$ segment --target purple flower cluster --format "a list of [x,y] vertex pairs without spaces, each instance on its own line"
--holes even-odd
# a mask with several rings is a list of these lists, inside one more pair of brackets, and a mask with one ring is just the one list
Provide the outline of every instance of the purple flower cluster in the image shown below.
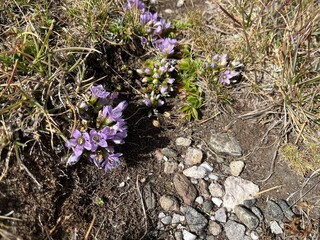
[[105,91],[102,85],[90,87],[92,97],[90,102],[94,108],[98,111],[98,117],[96,117],[95,126],[96,127],[82,131],[76,128],[72,134],[72,138],[66,142],[66,148],[74,150],[68,159],[67,165],[73,165],[77,163],[82,155],[89,157],[90,159],[98,168],[103,168],[106,173],[120,164],[120,159],[121,153],[115,153],[114,144],[124,144],[124,139],[127,135],[127,126],[125,121],[122,116],[124,110],[128,105],[126,101],[120,102],[116,107],[112,107],[113,100],[117,99],[117,94]]
[[142,85],[144,86],[145,97],[144,104],[148,107],[156,108],[164,104],[163,97],[167,97],[170,96],[170,92],[173,92],[173,84],[175,80],[172,76],[176,70],[175,66],[177,61],[173,60],[161,59],[163,60],[155,62],[153,61],[146,61],[144,69],[138,69],[137,72],[143,77],[142,81]]
[[141,10],[140,18],[140,22],[144,27],[146,34],[147,35],[141,38],[141,43],[144,47],[148,42],[147,36],[149,37],[153,43],[153,46],[164,54],[169,55],[174,53],[174,49],[177,44],[177,39],[166,38],[165,35],[170,32],[171,22],[165,19],[159,17],[157,12],[153,13],[149,11],[145,11],[145,7],[144,3],[139,0],[128,0],[128,2],[123,9],[128,10],[134,8]]
[[213,57],[211,62],[209,62],[205,63],[205,70],[208,71],[213,72],[217,80],[218,78],[221,83],[229,84],[228,85],[231,83],[231,79],[236,76],[239,75],[239,72],[237,72],[231,68],[228,64],[229,62],[228,55],[226,54],[221,55],[215,54]]
[[138,0],[128,0],[127,5],[126,3],[123,7],[124,10],[135,9],[141,10],[144,11],[145,9],[145,5],[142,1]]

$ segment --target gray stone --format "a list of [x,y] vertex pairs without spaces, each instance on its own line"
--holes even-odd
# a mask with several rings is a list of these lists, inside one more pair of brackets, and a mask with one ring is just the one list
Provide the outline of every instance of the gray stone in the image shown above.
[[256,202],[256,199],[247,199],[249,200],[245,200],[243,203],[244,206],[248,208],[250,208],[254,206]]
[[204,168],[205,168],[208,173],[208,174],[213,171],[213,167],[207,162],[203,162],[200,166]]
[[168,174],[172,174],[177,172],[178,167],[178,163],[176,162],[170,161],[166,161],[164,164],[164,173]]
[[227,213],[225,208],[223,207],[221,208],[216,211],[214,216],[216,220],[222,223],[225,223],[227,220]]
[[212,235],[207,235],[206,238],[206,240],[216,240],[216,237]]
[[173,183],[178,194],[183,200],[185,204],[190,205],[192,205],[194,201],[197,196],[197,191],[195,187],[187,177],[180,173],[176,173],[173,179]]
[[188,168],[183,171],[183,173],[185,176],[193,178],[198,179],[204,178],[207,174],[207,173],[206,169],[200,166],[193,166],[189,168]]
[[184,161],[184,163],[188,166],[192,166],[198,164],[200,164],[202,162],[203,154],[201,150],[197,148],[189,147],[187,150],[186,155]]
[[178,155],[178,153],[174,150],[170,148],[163,148],[161,151],[163,155],[164,155],[171,158],[176,158]]
[[214,235],[214,236],[218,236],[222,231],[222,229],[221,225],[214,221],[210,221],[209,224],[208,229],[208,233]]
[[243,179],[240,177],[238,177],[231,176],[226,179],[224,184],[225,192],[223,199],[224,207],[225,207],[229,210],[233,209],[237,205],[243,204],[244,200],[252,199],[255,194],[259,192],[259,187],[255,184],[250,181]]
[[291,221],[293,218],[295,214],[293,212],[289,207],[289,205],[286,201],[281,199],[282,200],[278,200],[277,203],[279,205],[283,212],[286,218]]
[[172,217],[171,216],[167,216],[162,218],[161,217],[161,222],[166,225],[169,225],[171,223],[172,219]]
[[245,237],[245,232],[246,228],[243,225],[231,220],[229,220],[224,226],[224,228],[226,235],[228,239],[229,240],[243,240]]
[[181,231],[176,231],[174,234],[175,240],[183,240],[183,235]]
[[208,190],[208,185],[206,181],[202,179],[200,179],[199,178],[198,183],[197,187],[198,185],[199,194],[205,198],[206,199],[208,199],[210,196],[210,194]]
[[145,204],[148,210],[154,209],[156,204],[156,200],[155,196],[153,192],[150,184],[146,184],[143,189],[143,195]]
[[208,222],[208,221],[203,215],[193,208],[189,206],[185,215],[186,219],[186,220],[191,231],[197,233],[201,231],[207,226]]
[[177,138],[175,142],[177,146],[182,146],[189,147],[191,144],[191,139],[182,137],[178,137],[180,138]]
[[171,211],[178,212],[179,210],[179,204],[176,198],[166,195],[164,195],[159,198],[160,205],[164,211],[169,212],[167,211]]
[[209,186],[209,191],[212,197],[223,197],[224,193],[223,186],[221,184],[217,183],[211,183]]
[[243,170],[245,165],[243,161],[232,161],[229,166],[230,167],[230,171],[231,175],[235,176],[239,176]]
[[210,213],[213,208],[213,206],[214,206],[212,201],[211,200],[207,200],[203,203],[202,210],[203,208],[203,212],[208,213]]
[[258,218],[260,222],[263,222],[264,221],[264,217],[261,210],[259,208],[254,206],[254,207],[251,208],[251,210]]
[[271,221],[270,224],[270,229],[272,233],[277,234],[282,234],[283,232],[283,231],[279,224],[275,221]]
[[242,156],[243,151],[240,146],[236,139],[232,136],[231,136],[227,133],[211,133],[211,137],[209,143],[212,148],[215,152],[219,154],[223,154],[233,156]]
[[253,230],[257,228],[259,224],[259,218],[253,213],[248,209],[240,205],[239,205],[235,207],[235,213],[240,221],[241,222],[251,230]]
[[280,221],[282,220],[284,215],[283,214],[282,210],[278,204],[271,200],[270,200],[268,201],[267,202],[266,211],[266,215],[268,219],[273,220]]
[[176,224],[180,223],[182,215],[181,215],[174,213],[172,216],[172,222],[171,223],[176,225]]

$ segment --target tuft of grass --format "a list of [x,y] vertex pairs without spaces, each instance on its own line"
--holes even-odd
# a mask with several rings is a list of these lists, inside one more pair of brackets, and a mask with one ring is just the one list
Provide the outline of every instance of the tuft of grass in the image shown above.
[[288,162],[291,168],[301,176],[305,176],[309,173],[315,171],[320,168],[320,146],[318,143],[312,142],[305,142],[304,144],[304,148],[302,149],[295,145],[291,144],[286,144],[282,145],[279,151],[284,160]]

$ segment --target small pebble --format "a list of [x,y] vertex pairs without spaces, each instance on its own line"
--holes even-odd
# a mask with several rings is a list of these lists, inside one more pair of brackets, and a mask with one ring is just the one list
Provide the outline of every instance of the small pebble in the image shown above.
[[165,217],[166,215],[162,212],[160,212],[158,216],[159,219],[161,219]]
[[186,240],[194,240],[198,237],[197,236],[185,230],[183,230],[183,239]]
[[204,201],[202,196],[200,196],[195,199],[195,200],[197,203],[202,205]]
[[208,229],[208,233],[213,234],[211,235],[218,236],[222,231],[222,227],[220,226],[221,225],[213,221],[210,221],[209,224]]
[[167,216],[163,218],[161,218],[161,222],[166,225],[170,224],[172,220],[172,217],[171,216]]
[[200,166],[206,169],[208,173],[212,172],[213,171],[213,167],[207,162],[203,162]]
[[171,9],[166,9],[163,11],[167,14],[173,14],[175,12]]
[[256,231],[252,231],[250,234],[250,236],[252,239],[253,240],[258,240],[259,239],[259,235]]
[[222,205],[223,201],[221,199],[214,197],[211,199],[214,204],[218,207],[220,207]]
[[230,164],[230,171],[231,175],[235,176],[239,176],[243,170],[243,169],[245,165],[243,161],[232,161]]
[[212,173],[211,172],[208,176],[210,180],[211,179],[216,181],[220,178],[218,176]]
[[183,6],[184,2],[184,0],[178,0],[177,3],[176,7],[177,6],[179,8]]
[[177,138],[175,143],[176,143],[177,146],[182,146],[189,147],[191,144],[191,140],[188,138],[181,137]]
[[119,184],[119,188],[121,188],[125,186],[125,182],[122,182]]

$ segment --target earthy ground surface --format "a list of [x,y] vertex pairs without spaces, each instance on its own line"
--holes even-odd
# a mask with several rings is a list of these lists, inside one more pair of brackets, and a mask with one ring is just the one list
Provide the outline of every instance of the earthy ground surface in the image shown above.
[[[163,173],[163,162],[158,160],[155,156],[156,150],[170,146],[183,155],[183,149],[178,148],[173,144],[176,138],[182,136],[191,138],[194,146],[201,145],[205,151],[210,152],[207,148],[205,142],[209,140],[210,129],[220,132],[229,132],[238,140],[244,151],[244,155],[241,159],[247,164],[242,177],[252,181],[259,185],[261,190],[267,190],[274,187],[278,188],[263,193],[259,199],[259,204],[263,205],[268,198],[286,199],[297,191],[299,192],[290,199],[307,201],[310,207],[310,217],[316,221],[319,217],[319,209],[317,205],[319,189],[315,188],[299,199],[310,187],[314,186],[316,181],[312,180],[303,190],[301,185],[307,180],[294,173],[283,160],[274,154],[281,134],[280,130],[271,123],[265,124],[258,122],[258,118],[246,119],[242,116],[259,107],[259,101],[253,96],[248,96],[246,91],[234,92],[236,99],[244,99],[236,102],[233,109],[216,116],[214,111],[208,108],[203,111],[202,119],[198,122],[188,122],[178,118],[178,112],[175,108],[171,109],[171,114],[168,118],[160,114],[158,118],[160,126],[154,127],[152,121],[143,110],[136,112],[134,108],[129,108],[125,114],[128,119],[129,133],[126,143],[121,149],[124,154],[122,166],[107,174],[97,171],[96,167],[84,161],[72,167],[66,168],[61,161],[62,154],[57,147],[56,152],[51,149],[50,143],[46,149],[26,149],[23,161],[28,170],[32,173],[36,181],[13,161],[5,181],[0,183],[0,213],[14,212],[13,216],[23,221],[12,221],[13,232],[25,239],[129,239],[152,238],[147,234],[155,228],[160,208],[158,204],[153,210],[143,213],[142,193],[145,186],[149,184],[157,198],[166,193],[175,193],[172,184],[172,176]],[[176,12],[181,15],[189,11],[205,7],[203,1],[186,1],[186,4]],[[206,160],[214,166],[215,172],[222,171],[223,165],[227,165],[233,158],[226,158],[223,163],[218,163],[215,156],[208,156]],[[160,1],[155,7],[161,11],[167,9],[176,10],[176,1]],[[134,104],[134,100],[128,99],[130,103]],[[171,17],[177,13],[165,15]],[[62,148],[63,143],[56,142]],[[87,233],[90,237],[85,238]]]

